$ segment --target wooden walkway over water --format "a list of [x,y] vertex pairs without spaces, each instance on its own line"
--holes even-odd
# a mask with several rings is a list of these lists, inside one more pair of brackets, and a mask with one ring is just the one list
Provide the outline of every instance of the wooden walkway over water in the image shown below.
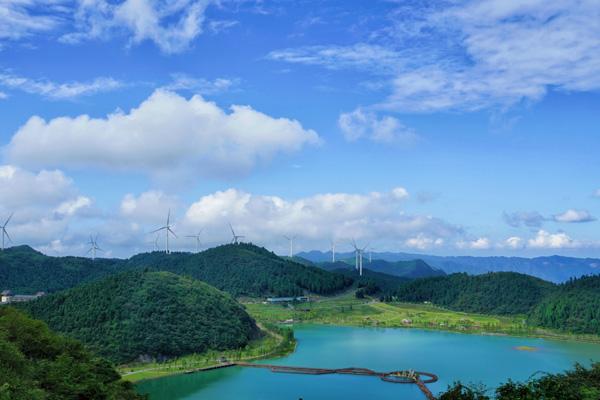
[[305,367],[287,366],[267,364],[261,364],[242,362],[227,362],[213,366],[189,371],[188,373],[211,370],[235,366],[254,368],[268,369],[272,372],[279,373],[289,373],[315,375],[340,374],[347,375],[372,376],[377,377],[386,382],[401,384],[416,384],[428,400],[437,400],[431,391],[427,388],[426,384],[436,382],[438,379],[437,375],[431,373],[418,371],[405,371],[379,372],[364,368],[357,368],[353,367],[349,368],[335,369]]

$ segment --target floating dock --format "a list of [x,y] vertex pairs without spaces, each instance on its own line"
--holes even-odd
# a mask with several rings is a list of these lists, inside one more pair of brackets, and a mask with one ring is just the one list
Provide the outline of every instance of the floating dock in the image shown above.
[[213,366],[186,372],[188,373],[206,371],[222,368],[237,366],[251,368],[269,369],[271,372],[278,373],[306,374],[311,375],[318,375],[337,374],[379,377],[383,381],[391,383],[404,384],[416,384],[428,400],[437,400],[431,391],[427,388],[426,384],[433,383],[438,380],[437,375],[427,372],[409,370],[405,371],[379,372],[364,368],[358,368],[354,367],[337,369],[306,367],[287,366],[268,364],[262,364],[243,362],[226,362]]

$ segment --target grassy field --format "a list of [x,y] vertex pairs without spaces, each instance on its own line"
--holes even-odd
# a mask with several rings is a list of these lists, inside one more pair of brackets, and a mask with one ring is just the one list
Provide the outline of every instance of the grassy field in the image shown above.
[[518,336],[531,336],[557,339],[576,340],[595,342],[600,342],[600,337],[591,335],[572,335],[534,327],[526,325],[524,316],[495,316],[457,312],[441,308],[428,304],[394,303],[383,303],[367,299],[356,299],[352,293],[347,293],[343,295],[331,298],[323,298],[313,302],[293,305],[284,305],[264,304],[260,302],[246,302],[245,305],[249,313],[257,320],[276,324],[291,320],[295,323],[310,323],[340,325],[390,327],[423,328],[468,333],[491,334],[502,334]]
[[211,351],[200,354],[193,354],[162,362],[144,363],[119,366],[119,371],[124,379],[133,382],[172,375],[220,364],[223,358],[230,362],[235,361],[247,361],[280,356],[293,352],[296,344],[291,330],[265,324],[259,324],[265,336],[250,343],[243,349],[223,351]]

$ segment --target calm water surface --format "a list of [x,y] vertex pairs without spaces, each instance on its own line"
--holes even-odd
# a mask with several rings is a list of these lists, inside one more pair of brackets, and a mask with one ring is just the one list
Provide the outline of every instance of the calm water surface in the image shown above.
[[[556,372],[568,369],[577,361],[589,366],[590,360],[600,360],[600,345],[526,338],[473,335],[411,329],[390,328],[384,329],[370,328],[317,326],[302,326],[294,328],[298,343],[297,352],[287,357],[263,362],[274,364],[331,368],[364,367],[384,372],[405,369],[411,369],[432,372],[440,376],[440,381],[429,386],[433,393],[439,393],[454,381],[479,382],[492,386],[511,378],[523,381],[538,371]],[[382,382],[378,378],[331,375],[323,376],[276,374],[268,370],[234,367],[208,372],[174,376],[145,382],[138,385],[139,392],[149,394],[151,400],[296,400],[301,397],[305,400],[329,400],[335,398],[350,400],[369,399],[420,400],[425,398],[415,385],[401,385]],[[538,351],[518,351],[517,346],[534,346]]]

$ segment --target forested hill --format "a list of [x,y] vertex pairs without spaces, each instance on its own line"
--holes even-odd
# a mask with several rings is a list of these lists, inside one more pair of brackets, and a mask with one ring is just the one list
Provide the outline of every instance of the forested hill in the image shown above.
[[27,246],[18,246],[5,249],[0,252],[0,290],[9,289],[16,293],[23,294],[28,294],[40,291],[52,292],[72,287],[80,283],[118,272],[124,261],[116,259],[97,259],[93,261],[89,258],[77,257],[53,257],[47,256]]
[[418,302],[429,301],[437,305],[460,311],[496,314],[527,314],[544,298],[556,290],[556,285],[531,276],[510,272],[498,272],[472,276],[462,273],[439,277],[420,279],[404,284],[398,290],[396,294],[399,301]]
[[90,281],[128,270],[138,270],[150,267],[156,270],[163,270],[191,276],[237,296],[298,295],[305,291],[321,294],[329,294],[343,289],[352,283],[347,278],[279,257],[263,248],[248,244],[218,246],[197,254],[185,253],[166,254],[162,252],[145,253],[135,256],[128,260],[96,258],[93,262],[90,258],[74,257],[49,257],[26,246],[12,247],[0,253],[0,290],[9,289],[16,293],[27,294],[39,291],[54,292],[73,287],[81,283]]
[[[390,262],[374,258],[370,263],[365,257],[363,260],[363,269],[368,269],[371,271],[404,278],[412,279],[446,275],[443,271],[430,266],[422,260],[418,260]],[[355,269],[355,258],[350,259],[345,259],[334,263],[330,262],[321,262],[315,265],[329,271],[333,271],[342,268]]]
[[535,325],[547,327],[578,333],[588,333],[600,335],[600,276],[591,276],[573,280],[559,286],[559,288],[534,308],[529,317],[529,322]]
[[288,259],[282,258],[263,248],[250,244],[230,244],[212,248],[197,254],[181,253],[166,254],[157,252],[142,254],[132,257],[127,264],[128,268],[148,267],[190,276],[208,283],[235,296],[263,296],[268,295],[283,296],[300,295],[306,292],[322,294],[331,294],[351,285],[352,281],[346,277],[328,272],[318,268],[304,265]]
[[141,400],[146,397],[137,395],[130,383],[122,381],[117,371],[106,361],[89,353],[79,342],[56,335],[44,323],[29,318],[11,307],[0,307],[0,398],[8,400],[63,399],[112,400]]
[[115,362],[126,362],[142,357],[171,357],[213,349],[218,350],[233,349],[242,347],[260,333],[254,322],[241,305],[230,296],[202,282],[167,272],[130,271],[47,296],[19,305],[35,318],[43,320],[53,329],[83,342],[92,350]]

